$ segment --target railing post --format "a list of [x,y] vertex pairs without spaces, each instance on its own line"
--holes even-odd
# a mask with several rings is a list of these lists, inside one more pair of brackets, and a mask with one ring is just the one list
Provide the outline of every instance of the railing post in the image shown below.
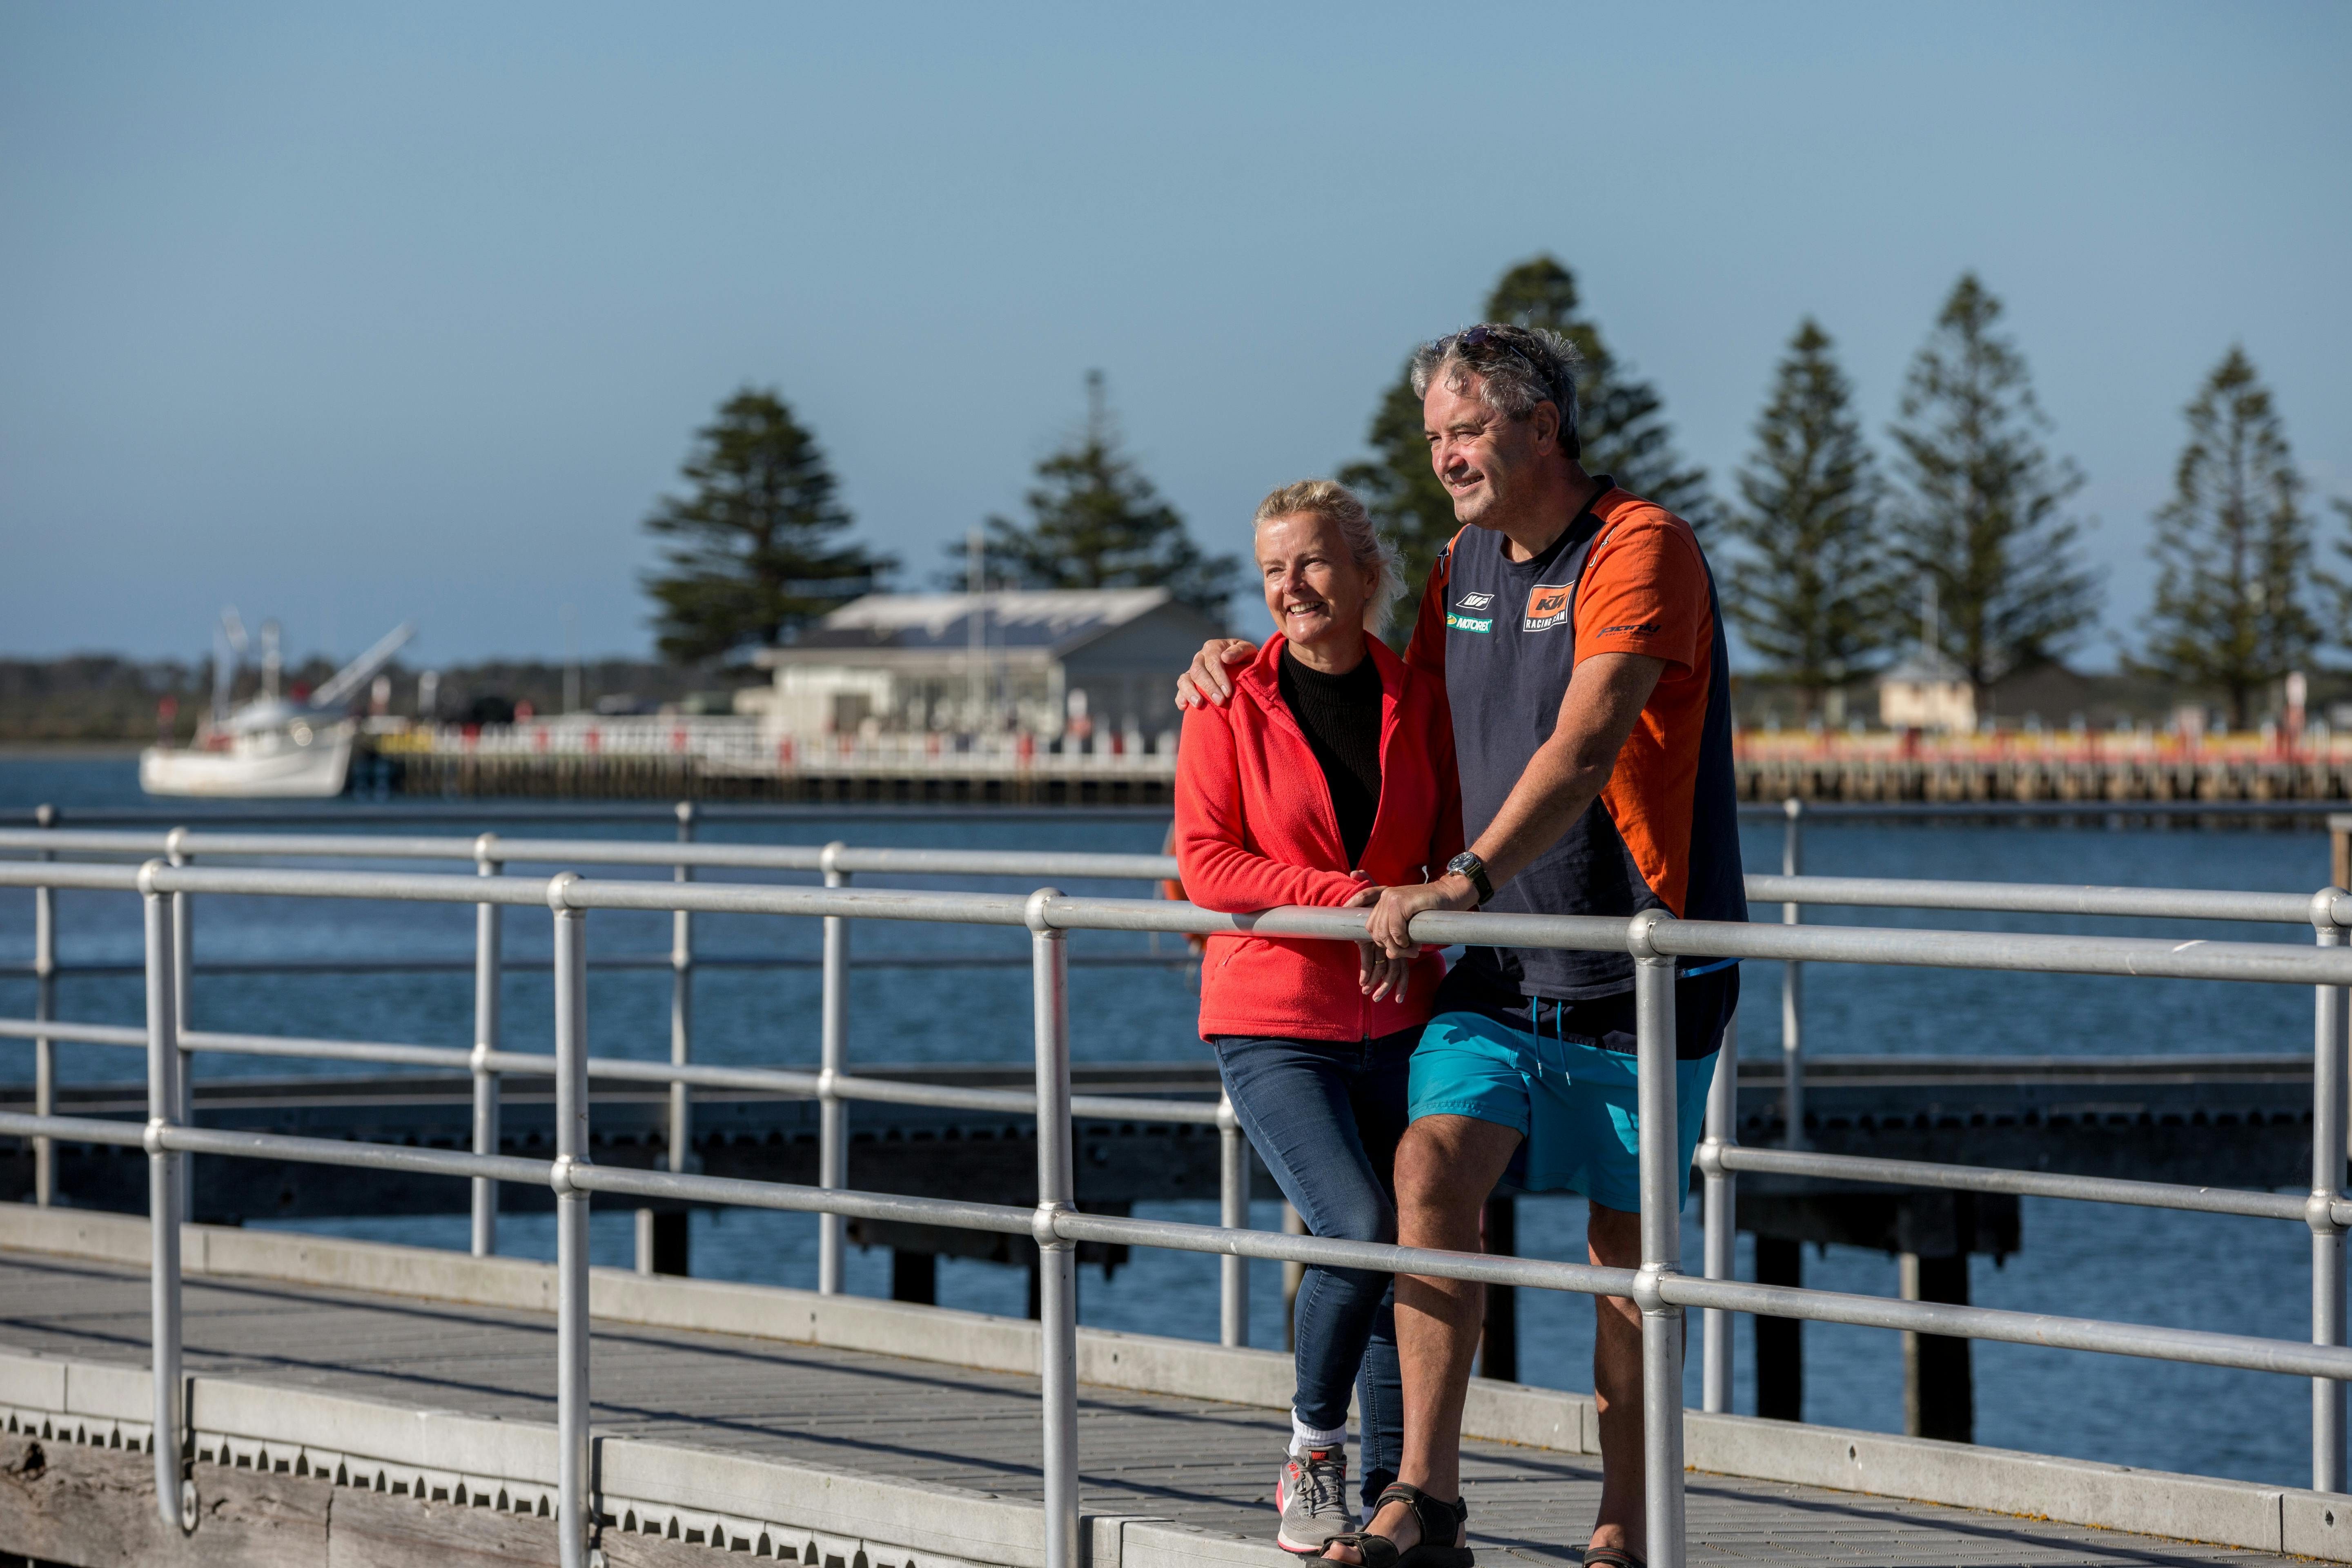
[[184,1458],[184,1385],[182,1352],[181,1195],[175,1191],[182,1173],[177,1157],[164,1148],[163,1133],[177,1121],[181,1069],[173,910],[169,894],[157,891],[153,877],[162,863],[151,861],[142,869],[138,884],[142,896],[148,1045],[148,1120],[144,1142],[150,1181],[152,1426],[152,1447],[158,1513],[168,1530],[192,1531],[196,1523],[194,1484]]
[[[1699,1145],[1697,1163],[1704,1177],[1705,1277],[1712,1281],[1735,1278],[1737,1223],[1737,1173],[1724,1167],[1721,1151],[1737,1142],[1738,1064],[1737,1014],[1727,1024],[1706,1102],[1705,1136]],[[1703,1408],[1709,1413],[1728,1413],[1733,1409],[1734,1315],[1726,1310],[1708,1308],[1702,1312]]]
[[[2312,1194],[2305,1213],[2312,1236],[2312,1340],[2315,1344],[2341,1345],[2347,1342],[2346,1232],[2334,1219],[2333,1206],[2342,1194],[2347,1166],[2347,1001],[2352,1001],[2352,988],[2318,986],[2315,991],[2312,1166]],[[2324,1377],[2312,1384],[2312,1489],[2339,1493],[2347,1489],[2346,1385]],[[2345,945],[2347,931],[2334,920],[2334,906],[2343,890],[2331,886],[2314,896],[2313,917],[2317,943],[2327,948]]]
[[[56,939],[55,934],[55,889],[45,887],[35,889],[35,1017],[44,1024],[55,1018]],[[43,1116],[55,1115],[55,1042],[47,1037],[35,1037],[35,1113]],[[33,1139],[35,1200],[37,1206],[51,1206],[55,1194],[55,1153],[53,1141],[45,1135]],[[37,825],[45,829],[56,826],[57,814],[54,806],[44,803],[36,809]],[[37,858],[44,862],[54,861],[54,851],[42,850]]]
[[591,1499],[589,1232],[589,1194],[570,1181],[572,1167],[586,1163],[589,1145],[586,1016],[585,911],[568,907],[566,893],[576,875],[565,872],[550,880],[546,895],[553,915],[553,963],[556,1112],[556,1152],[550,1180],[556,1194],[559,1289],[558,1356],[558,1527],[561,1568],[591,1568],[590,1533],[594,1522]]
[[1657,952],[1652,939],[1654,927],[1671,917],[1652,911],[1635,918],[1630,935],[1636,962],[1637,1093],[1641,1258],[1633,1297],[1642,1312],[1644,1514],[1648,1563],[1654,1568],[1685,1568],[1685,1526],[1682,1310],[1663,1299],[1661,1282],[1680,1268],[1680,1194],[1685,1173],[1678,1170],[1675,960]]
[[[192,1029],[193,909],[192,894],[177,892],[169,895],[172,929],[173,992],[177,1038],[183,1038]],[[194,1125],[193,1060],[183,1044],[176,1068],[176,1120],[184,1124]],[[176,1157],[179,1168],[175,1186],[179,1221],[193,1219],[194,1155],[184,1152]],[[185,867],[194,859],[180,847],[186,827],[173,827],[166,836],[167,861],[173,867]]]
[[[1783,1110],[1786,1122],[1785,1147],[1797,1151],[1810,1146],[1806,1136],[1802,1045],[1802,1008],[1803,964],[1793,960],[1785,963],[1781,1001],[1781,1040],[1783,1061]],[[1785,819],[1782,875],[1791,878],[1802,875],[1802,801],[1793,796],[1783,801]],[[1787,926],[1801,923],[1801,905],[1790,900],[1782,905],[1782,921]]]
[[[474,1044],[472,1062],[473,1150],[477,1154],[498,1155],[501,1146],[500,1075],[489,1068],[487,1056],[501,1048],[502,906],[486,901],[477,906]],[[497,1252],[498,1184],[491,1177],[471,1177],[471,1254],[477,1257],[489,1257]],[[495,877],[502,874],[502,862],[494,857],[495,835],[483,834],[475,845],[478,877]]]
[[1074,1244],[1055,1230],[1055,1215],[1074,1208],[1074,1165],[1071,1108],[1067,942],[1066,933],[1048,925],[1048,907],[1059,890],[1043,888],[1030,896],[1025,921],[1032,935],[1038,1198],[1031,1232],[1039,1247],[1045,1536],[1045,1568],[1076,1568],[1079,1563],[1076,1431],[1076,1288]]
[[[1233,1230],[1248,1228],[1251,1146],[1241,1130],[1228,1096],[1221,1089],[1216,1122],[1220,1140],[1220,1226]],[[1220,1313],[1221,1344],[1229,1347],[1245,1346],[1248,1342],[1248,1286],[1247,1259],[1229,1254],[1220,1258]]]
[[[826,916],[823,921],[821,1029],[819,1186],[835,1190],[847,1186],[846,1104],[835,1091],[835,1079],[846,1069],[845,1004],[848,986],[848,921],[845,917]],[[843,1291],[845,1247],[845,1218],[829,1212],[819,1216],[818,1292],[836,1295]],[[836,858],[847,846],[835,840],[824,847],[820,858],[826,888],[839,888],[849,884],[850,874],[839,868]]]

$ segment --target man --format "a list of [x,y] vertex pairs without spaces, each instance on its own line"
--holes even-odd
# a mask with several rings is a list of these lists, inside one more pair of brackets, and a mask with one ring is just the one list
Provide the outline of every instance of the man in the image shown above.
[[[1623,916],[1652,908],[1693,920],[1746,919],[1734,798],[1726,639],[1710,573],[1688,523],[1584,470],[1578,459],[1575,349],[1551,332],[1488,323],[1424,345],[1412,362],[1433,464],[1464,526],[1431,574],[1406,662],[1444,673],[1452,707],[1468,850],[1431,883],[1386,889],[1369,920],[1370,933],[1392,956],[1412,952],[1408,921],[1429,909]],[[1410,1127],[1396,1159],[1400,1238],[1405,1245],[1477,1252],[1480,1206],[1508,1169],[1527,1191],[1581,1191],[1590,1200],[1589,1252],[1595,1264],[1639,1265],[1633,961],[1624,954],[1473,947],[1446,977],[1412,1064]],[[1401,1277],[1395,1293],[1405,1401],[1404,1495],[1379,1509],[1369,1531],[1384,1540],[1335,1542],[1332,1560],[1385,1564],[1460,1519],[1458,1427],[1483,1314],[1483,1288],[1457,1281]],[[1594,1372],[1604,1470],[1602,1500],[1585,1563],[1627,1568],[1644,1562],[1640,1316],[1631,1300],[1599,1300]],[[1679,1165],[1686,1173],[1717,1047],[1737,999],[1737,968],[1696,960],[1676,984]],[[1223,701],[1248,644],[1206,646],[1180,688],[1179,700]],[[1453,1531],[1415,1561],[1444,1562]]]

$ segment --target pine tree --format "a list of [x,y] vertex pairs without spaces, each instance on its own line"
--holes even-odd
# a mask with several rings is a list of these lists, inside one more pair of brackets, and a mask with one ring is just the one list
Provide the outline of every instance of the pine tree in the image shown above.
[[2333,498],[2328,505],[2340,515],[2347,529],[2347,536],[2336,543],[2336,551],[2345,558],[2347,571],[2343,577],[2326,572],[2315,572],[2315,579],[2323,594],[2334,597],[2331,619],[2332,641],[2352,650],[2352,500]]
[[1795,333],[1777,373],[1772,396],[1755,425],[1757,449],[1736,480],[1744,504],[1729,510],[1727,530],[1747,547],[1730,569],[1724,605],[1749,646],[1803,694],[1807,712],[1818,711],[1824,692],[1870,671],[1873,657],[1892,640],[1897,595],[1874,533],[1880,487],[1860,426],[1851,408],[1852,387],[1832,357],[1831,339],[1809,318]]
[[[1221,621],[1239,577],[1234,556],[1205,556],[1190,537],[1180,513],[1164,501],[1124,451],[1107,405],[1101,372],[1087,373],[1088,416],[1076,437],[1039,462],[1035,471],[1040,483],[1025,496],[1032,520],[1025,525],[993,514],[985,521],[984,568],[992,580],[1037,588],[1167,587],[1176,598]],[[942,581],[961,584],[961,571],[942,574]],[[965,546],[953,544],[948,553],[961,560]]]
[[2345,557],[2345,573],[2342,577],[2324,573],[2319,578],[2322,587],[2336,595],[2336,641],[2352,649],[2352,500],[2327,500],[2345,521],[2345,534],[2336,545],[2336,552]]
[[[1553,257],[1544,254],[1505,271],[1487,298],[1485,320],[1551,329],[1571,339],[1585,358],[1579,383],[1580,461],[1590,472],[1610,474],[1628,490],[1658,502],[1704,529],[1710,512],[1704,469],[1683,468],[1675,456],[1660,395],[1647,384],[1632,378],[1604,345],[1596,324],[1579,313],[1580,298],[1572,273]],[[1338,476],[1361,496],[1379,528],[1397,543],[1408,584],[1422,585],[1443,546],[1458,530],[1449,496],[1433,474],[1423,431],[1423,401],[1412,392],[1408,364],[1382,396],[1367,434],[1372,458],[1344,466]]]
[[2144,656],[2130,661],[2135,668],[2186,685],[2221,687],[2229,696],[2233,727],[2245,729],[2255,692],[2305,662],[2321,639],[2321,628],[2305,603],[2312,577],[2313,524],[2299,504],[2303,486],[2270,394],[2242,350],[2233,346],[2185,411],[2190,435],[2176,467],[2176,495],[2157,515],[2154,554],[2160,570]]
[[[1424,431],[1423,403],[1412,390],[1408,370],[1388,389],[1373,416],[1368,437],[1374,457],[1342,466],[1337,477],[1362,499],[1377,530],[1395,543],[1404,584],[1417,596],[1443,548],[1461,526],[1454,519],[1452,498],[1435,476]],[[1409,639],[1418,598],[1405,605],[1390,635],[1397,639]]]
[[2051,458],[2038,437],[2050,425],[2032,395],[2026,362],[2011,342],[1992,331],[2003,307],[1971,273],[1960,278],[1908,373],[1900,405],[1902,422],[1893,428],[1907,491],[1895,509],[1896,556],[1907,571],[1933,580],[1937,593],[1943,648],[1963,667],[1980,692],[2004,674],[2053,660],[2095,620],[2098,603],[2097,580],[2081,565],[2077,551],[2080,525],[2061,510],[2083,481],[2071,461]]
[[680,470],[693,490],[688,497],[665,497],[644,526],[671,542],[661,552],[669,571],[646,574],[643,584],[659,605],[656,622],[661,653],[678,663],[726,658],[750,647],[784,641],[798,626],[871,587],[893,563],[857,545],[831,542],[852,521],[835,499],[836,484],[814,437],[774,391],[745,387],[722,405]]
[[1582,465],[1590,473],[1608,473],[1624,489],[1676,513],[1704,531],[1710,516],[1706,471],[1698,468],[1683,468],[1673,448],[1671,429],[1663,414],[1664,397],[1648,383],[1635,378],[1605,345],[1596,323],[1579,313],[1580,294],[1571,270],[1546,253],[1514,267],[1503,275],[1487,299],[1485,320],[1556,331],[1574,342],[1584,358],[1577,390],[1580,405],[1578,426]]

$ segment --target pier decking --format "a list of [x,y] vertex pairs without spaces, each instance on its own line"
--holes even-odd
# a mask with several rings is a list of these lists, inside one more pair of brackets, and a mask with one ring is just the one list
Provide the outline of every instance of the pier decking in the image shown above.
[[[1040,1496],[1036,1383],[1032,1376],[846,1346],[600,1319],[594,1342],[594,1417],[610,1563],[707,1561],[710,1547],[851,1568],[1036,1561],[1022,1528]],[[517,1563],[547,1560],[554,1534],[537,1515],[553,1458],[555,1321],[547,1312],[217,1273],[189,1279],[184,1322],[200,1498],[271,1479],[284,1531],[201,1530],[156,1562]],[[1080,1397],[1081,1475],[1094,1563],[1278,1564],[1266,1495],[1286,1422],[1262,1400],[1286,1370],[1279,1356],[1199,1348],[1199,1366],[1244,1369],[1227,1387],[1183,1394],[1089,1384]],[[1779,1481],[1697,1474],[1688,1489],[1693,1560],[1722,1563],[2154,1565],[2289,1562],[2283,1556]],[[149,1301],[142,1270],[103,1259],[14,1247],[0,1250],[0,1402],[15,1432],[47,1438],[46,1472],[69,1477],[82,1442],[140,1446]],[[1598,1498],[1598,1459],[1563,1447],[1473,1440],[1465,1467],[1475,1542],[1486,1562],[1573,1563]],[[0,1548],[71,1562],[117,1560],[64,1556],[53,1533],[62,1504],[37,1499],[19,1443],[0,1482]],[[406,1262],[420,1283],[430,1273],[404,1250],[328,1244],[345,1277]],[[647,1289],[770,1296],[781,1334],[811,1297],[663,1281]],[[942,1331],[1018,1334],[1028,1327],[940,1312]],[[332,1496],[361,1500],[339,1517],[368,1540],[335,1544]],[[38,1411],[43,1374],[62,1363],[54,1404],[78,1410]],[[128,1415],[110,1415],[108,1368],[131,1396]],[[914,1321],[925,1310],[867,1302],[866,1310]],[[1525,1401],[1573,1409],[1580,1401],[1528,1391]],[[1125,1341],[1139,1358],[1186,1346]],[[137,1222],[94,1218],[100,1231]]]

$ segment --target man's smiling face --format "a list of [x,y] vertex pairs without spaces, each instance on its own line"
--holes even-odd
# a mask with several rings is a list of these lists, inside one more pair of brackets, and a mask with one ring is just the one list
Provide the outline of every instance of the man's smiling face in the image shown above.
[[1433,379],[1424,398],[1424,428],[1434,472],[1452,500],[1457,521],[1497,530],[1532,500],[1538,465],[1558,462],[1557,417],[1549,404],[1540,404],[1528,417],[1513,418],[1497,413],[1478,400],[1475,374],[1462,391],[1448,387],[1443,374]]

